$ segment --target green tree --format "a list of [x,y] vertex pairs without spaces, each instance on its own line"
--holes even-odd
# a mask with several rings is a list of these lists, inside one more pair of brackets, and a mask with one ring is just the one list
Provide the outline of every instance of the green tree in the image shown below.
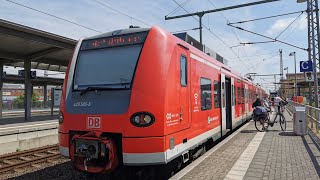
[[[15,100],[14,99],[13,105],[18,108],[23,108],[24,106],[24,94],[19,95]],[[32,96],[32,102],[38,102],[39,100],[39,96],[37,94],[33,93]]]

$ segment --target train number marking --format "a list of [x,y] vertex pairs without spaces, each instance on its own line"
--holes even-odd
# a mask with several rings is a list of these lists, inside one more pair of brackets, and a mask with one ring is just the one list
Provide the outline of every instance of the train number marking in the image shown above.
[[75,107],[87,107],[91,106],[92,103],[90,102],[76,102],[72,105]]
[[100,129],[101,127],[101,117],[87,117],[87,128],[90,129]]

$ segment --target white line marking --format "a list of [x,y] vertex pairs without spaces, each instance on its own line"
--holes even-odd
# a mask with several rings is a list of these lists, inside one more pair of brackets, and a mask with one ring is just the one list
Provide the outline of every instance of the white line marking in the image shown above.
[[195,60],[196,60],[205,64],[216,69],[220,71],[220,67],[207,60],[204,59],[196,55],[191,53],[190,56],[192,58]]
[[243,126],[235,132],[233,133],[221,142],[215,146],[203,155],[201,156],[189,165],[180,171],[168,180],[176,180],[182,178],[184,176],[195,167],[203,161],[212,154],[218,149],[226,143],[236,135],[242,130],[250,124],[250,122]]
[[241,155],[239,158],[228,173],[224,179],[225,180],[242,180],[244,177],[252,161],[254,156],[256,153],[265,134],[265,132],[258,132]]
[[29,127],[32,126],[30,127],[45,125],[52,125],[50,124],[54,125],[59,123],[57,122],[52,122],[48,123],[40,123],[27,125],[19,126],[6,127],[0,128],[0,130],[14,129],[23,128]]

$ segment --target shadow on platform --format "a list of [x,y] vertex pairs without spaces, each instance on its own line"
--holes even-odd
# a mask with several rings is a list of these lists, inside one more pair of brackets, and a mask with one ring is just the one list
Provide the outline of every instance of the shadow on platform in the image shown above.
[[244,130],[240,131],[240,133],[255,133],[259,131],[256,130]]
[[282,136],[298,136],[296,135],[292,132],[280,132],[279,135]]

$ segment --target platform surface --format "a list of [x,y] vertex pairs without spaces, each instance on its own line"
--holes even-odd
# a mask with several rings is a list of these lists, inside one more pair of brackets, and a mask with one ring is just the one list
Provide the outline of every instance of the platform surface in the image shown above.
[[[319,165],[320,159],[320,154],[319,150],[308,135],[304,136],[297,136],[293,134],[293,117],[286,112],[284,114],[287,121],[287,131],[283,132],[280,127],[280,123],[276,123],[268,132],[257,132],[253,121],[251,121],[210,150],[205,154],[175,175],[170,179],[181,179],[185,180],[192,179],[202,180],[219,179],[234,180],[243,179],[290,179],[319,179],[320,169]],[[272,120],[274,115],[271,115]]]
[[56,112],[53,116],[45,114],[46,115],[39,115],[33,116],[32,115],[31,120],[25,120],[25,118],[21,116],[22,117],[5,117],[1,119],[0,120],[0,127],[13,126],[21,126],[22,124],[29,123],[41,123],[43,121],[53,120],[57,120],[58,119],[58,115]]

